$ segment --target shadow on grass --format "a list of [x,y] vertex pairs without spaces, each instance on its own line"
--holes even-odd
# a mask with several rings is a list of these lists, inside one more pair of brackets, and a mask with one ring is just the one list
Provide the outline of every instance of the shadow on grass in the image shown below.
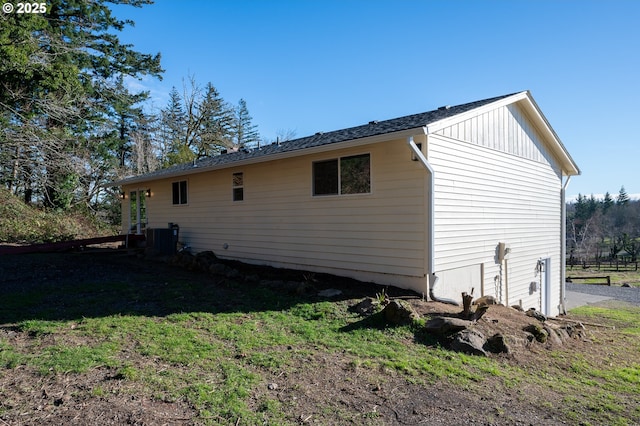
[[[240,271],[239,276],[233,279],[185,269],[155,260],[142,259],[117,250],[110,251],[15,255],[0,255],[0,290],[2,297],[0,304],[0,324],[18,323],[27,320],[69,320],[116,315],[166,316],[173,313],[192,312],[249,312],[286,309],[297,304],[323,300],[335,300],[356,298],[382,291],[383,287],[336,276],[249,265],[232,262],[232,266]],[[283,289],[263,286],[263,281],[303,282],[311,276],[314,280],[303,295]],[[329,299],[318,297],[318,290],[335,287],[343,292],[340,296]],[[244,279],[249,276],[254,277],[250,282]],[[393,292],[403,290],[387,289]]]
[[409,327],[413,334],[414,338],[414,343],[421,344],[428,346],[437,346],[444,343],[431,333],[427,332],[423,325],[419,322],[415,322],[411,324],[404,325],[400,325],[389,323],[385,318],[384,312],[381,311],[364,317],[360,320],[349,324],[340,328],[340,332],[350,332],[358,330],[367,329],[385,330],[386,329],[401,327]]

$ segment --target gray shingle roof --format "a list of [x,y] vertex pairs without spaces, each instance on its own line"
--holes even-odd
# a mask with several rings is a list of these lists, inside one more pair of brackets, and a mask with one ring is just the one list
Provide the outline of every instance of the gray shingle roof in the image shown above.
[[196,167],[206,169],[218,166],[228,165],[238,162],[266,156],[311,148],[406,130],[423,127],[435,122],[463,113],[513,95],[510,94],[450,107],[442,107],[432,111],[381,121],[374,121],[363,125],[334,131],[317,133],[313,135],[276,144],[266,145],[259,149],[243,150],[201,159],[196,162],[177,165],[143,175],[127,178],[113,184],[118,185],[139,181],[145,181],[166,176],[174,176],[179,175],[181,171],[192,173]]

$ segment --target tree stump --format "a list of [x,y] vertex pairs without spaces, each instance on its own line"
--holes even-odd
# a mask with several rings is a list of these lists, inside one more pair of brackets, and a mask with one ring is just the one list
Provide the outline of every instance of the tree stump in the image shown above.
[[461,314],[463,318],[467,319],[471,317],[471,307],[473,299],[473,298],[472,294],[469,294],[465,292],[462,292],[463,308],[462,314]]

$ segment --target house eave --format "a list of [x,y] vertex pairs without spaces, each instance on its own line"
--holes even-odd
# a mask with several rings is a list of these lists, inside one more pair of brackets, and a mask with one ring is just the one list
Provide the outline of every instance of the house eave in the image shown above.
[[421,127],[399,131],[328,144],[314,147],[298,149],[293,151],[282,152],[220,164],[208,166],[200,166],[196,163],[191,169],[180,169],[172,172],[150,175],[144,175],[123,179],[109,184],[108,186],[119,186],[132,185],[161,180],[187,176],[200,173],[242,167],[253,164],[263,163],[307,155],[329,152],[341,149],[355,147],[406,138],[410,136],[422,135],[426,134],[426,128]]

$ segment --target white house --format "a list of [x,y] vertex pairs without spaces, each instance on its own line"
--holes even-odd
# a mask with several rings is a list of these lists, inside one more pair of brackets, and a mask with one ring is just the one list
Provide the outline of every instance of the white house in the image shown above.
[[435,299],[461,300],[461,292],[475,289],[474,296],[493,295],[505,304],[537,309],[552,316],[564,312],[564,192],[571,176],[581,173],[528,91],[517,93],[413,115],[315,135],[256,149],[223,154],[117,182],[123,189],[123,232],[144,232],[144,227],[165,229],[170,222],[180,226],[180,239],[195,251],[213,250],[219,257],[260,264],[322,272],[411,289]]

